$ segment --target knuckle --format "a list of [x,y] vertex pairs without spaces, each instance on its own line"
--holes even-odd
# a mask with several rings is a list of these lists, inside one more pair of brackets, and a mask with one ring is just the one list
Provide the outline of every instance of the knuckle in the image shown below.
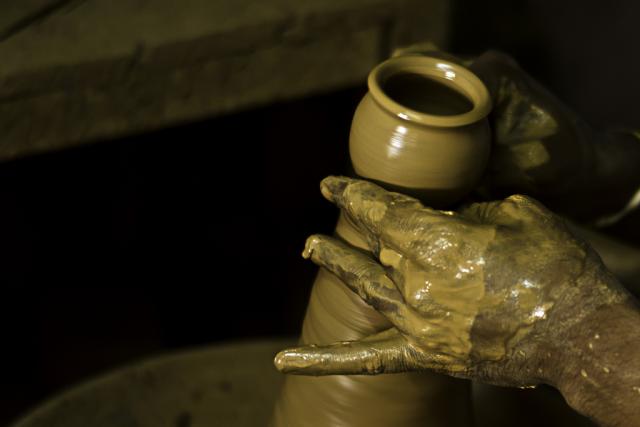
[[372,349],[367,355],[363,365],[364,372],[372,375],[379,374],[384,372],[384,361],[383,356],[379,350]]
[[553,215],[538,201],[531,197],[519,194],[515,194],[508,197],[501,203],[500,207],[502,211],[514,215],[519,215],[525,217],[537,219],[550,217]]
[[522,205],[526,206],[530,204],[534,204],[538,202],[534,199],[528,196],[520,194],[515,194],[506,198],[505,201],[510,202],[516,205]]

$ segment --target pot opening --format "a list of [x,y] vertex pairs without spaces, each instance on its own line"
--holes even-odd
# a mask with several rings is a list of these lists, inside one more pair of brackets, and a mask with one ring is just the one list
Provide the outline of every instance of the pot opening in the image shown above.
[[369,75],[368,81],[369,91],[372,97],[379,106],[388,112],[404,120],[423,125],[441,127],[456,127],[469,125],[485,118],[492,108],[489,94],[482,81],[469,70],[458,64],[427,56],[413,56],[409,55],[391,58],[375,67]]
[[471,111],[475,105],[466,95],[446,84],[446,80],[441,78],[429,76],[413,72],[399,72],[389,75],[381,84],[382,91],[391,99],[397,103],[418,112],[430,115],[445,116],[451,116],[463,114]]

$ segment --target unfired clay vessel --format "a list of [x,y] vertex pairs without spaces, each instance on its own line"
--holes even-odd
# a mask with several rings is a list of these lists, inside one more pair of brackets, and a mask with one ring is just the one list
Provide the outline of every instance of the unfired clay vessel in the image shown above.
[[[376,181],[386,187],[419,196],[428,205],[439,207],[452,204],[469,192],[481,176],[489,154],[489,130],[485,118],[490,109],[489,95],[482,82],[469,71],[458,65],[430,57],[409,56],[393,58],[376,67],[368,78],[369,91],[358,107],[354,117],[350,139],[350,154],[356,175]],[[323,377],[287,376],[275,408],[273,426],[371,427],[380,426],[408,427],[413,426],[467,426],[472,425],[469,388],[470,383],[431,373],[408,373],[376,376],[329,376]],[[321,268],[314,284],[302,331],[301,343],[327,344],[338,341],[356,340],[391,326],[387,320],[353,293],[334,275]],[[367,250],[367,244],[345,217],[341,215],[335,233],[354,246]]]
[[350,154],[356,174],[400,191],[418,196],[430,207],[446,207],[459,200],[476,185],[486,166],[490,149],[490,132],[486,118],[491,108],[490,97],[484,85],[473,73],[459,65],[440,59],[422,56],[402,56],[390,59],[376,67],[370,74],[368,80],[369,92],[363,99],[355,112],[350,137]]

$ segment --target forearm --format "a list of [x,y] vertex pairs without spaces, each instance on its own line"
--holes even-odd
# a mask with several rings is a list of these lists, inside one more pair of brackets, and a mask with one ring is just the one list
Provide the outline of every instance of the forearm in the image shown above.
[[634,196],[640,189],[640,137],[637,132],[608,132],[600,135],[595,145],[596,163],[597,167],[595,172],[596,178],[595,192],[594,196],[600,200],[599,204],[604,216],[615,214],[622,211],[630,202]]
[[580,413],[589,417],[604,426],[640,426],[640,313],[635,302],[630,300],[624,303],[599,308],[568,332],[565,343],[558,351],[561,356],[558,362],[562,367],[561,375],[556,385],[570,405]]

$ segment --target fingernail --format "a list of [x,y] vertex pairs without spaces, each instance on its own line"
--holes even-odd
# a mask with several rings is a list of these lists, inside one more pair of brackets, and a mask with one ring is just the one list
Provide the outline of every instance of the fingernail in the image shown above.
[[[308,368],[314,364],[314,361],[304,356],[304,354],[300,352],[300,348],[289,348],[291,349],[286,349],[278,353],[274,358],[274,365],[279,372],[289,374],[299,374],[305,372]],[[308,373],[311,374],[310,370]]]
[[285,352],[286,351],[280,351],[274,358],[274,365],[276,369],[280,372],[284,373],[286,366],[285,357],[286,359]]
[[320,185],[320,189],[323,196],[329,201],[334,202],[336,198],[342,194],[345,188],[348,184],[348,178],[342,177],[333,176],[329,176],[322,180]]
[[311,256],[316,246],[319,244],[320,240],[319,236],[315,235],[312,235],[307,239],[305,243],[305,247],[302,253],[302,257],[305,259],[309,259]]

